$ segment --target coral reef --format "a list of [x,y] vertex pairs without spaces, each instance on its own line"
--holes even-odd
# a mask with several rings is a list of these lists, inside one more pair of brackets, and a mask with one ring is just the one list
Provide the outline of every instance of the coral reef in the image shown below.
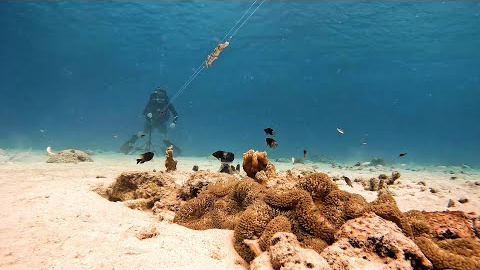
[[324,199],[331,191],[338,190],[337,186],[334,182],[330,180],[327,174],[323,173],[312,173],[303,178],[298,181],[296,188],[301,189],[307,191],[311,195],[313,199]]
[[233,229],[243,211],[249,206],[253,204],[264,196],[264,187],[256,182],[252,179],[247,178],[240,181],[236,180],[224,181],[219,181],[208,186],[208,190],[203,190],[197,197],[186,202],[176,214],[174,221],[189,228],[202,230],[212,228],[229,229]]
[[407,236],[411,236],[412,234],[411,228],[406,219],[403,213],[399,210],[395,200],[388,192],[382,192],[382,189],[378,195],[377,199],[369,204],[369,210],[373,212],[379,216],[385,219],[393,222],[399,227],[400,227]]
[[83,151],[79,150],[71,149],[67,149],[59,152],[49,157],[49,158],[46,163],[69,163],[88,162],[93,162],[93,161],[89,155]]
[[204,171],[198,171],[191,174],[189,178],[182,186],[179,191],[178,197],[185,201],[197,197],[201,190],[207,187],[209,184],[214,183],[221,181],[232,181],[236,179],[232,176],[223,174],[223,173],[212,172]]
[[449,242],[442,243],[442,247],[441,247],[431,239],[424,237],[415,237],[415,242],[420,248],[425,255],[433,264],[435,269],[480,269],[480,256],[478,252],[480,249],[480,245],[478,242],[469,240],[466,241],[461,239],[447,240]]
[[275,234],[271,237],[269,250],[263,253],[250,263],[250,269],[273,270],[285,270],[289,269],[293,270],[308,269],[324,269],[322,270],[332,269],[325,259],[316,252],[314,250],[302,248],[295,235],[291,233],[284,232],[280,232]]
[[249,177],[254,178],[257,172],[266,170],[267,168],[268,161],[266,152],[260,152],[252,150],[249,150],[243,154],[243,168]]
[[357,194],[353,194],[342,190],[334,190],[328,194],[325,198],[324,203],[324,209],[323,211],[325,215],[335,227],[339,227],[348,220],[356,218],[361,216],[367,210],[368,204],[366,200],[361,196]]
[[475,233],[473,228],[471,219],[464,213],[460,211],[449,211],[447,212],[422,212],[426,223],[433,229],[433,237],[434,237],[440,240],[450,238],[471,238],[475,237]]
[[151,209],[156,201],[160,201],[165,202],[166,206],[173,206],[171,210],[175,210],[176,201],[177,187],[172,178],[167,175],[162,173],[144,172],[124,172],[116,178],[115,182],[102,193],[111,201],[124,201],[127,206],[138,209]]
[[173,159],[173,146],[170,146],[166,148],[166,153],[165,158],[166,158],[165,163],[166,171],[168,172],[177,170],[176,169],[177,161]]
[[407,238],[394,223],[387,221],[372,213],[368,213],[363,216],[346,222],[335,234],[336,243],[326,248],[321,254],[334,269],[429,269],[433,266],[411,239]]
[[[289,232],[295,236],[299,244],[294,250],[309,248],[324,256],[333,268],[380,268],[423,269],[449,267],[476,267],[478,258],[464,250],[480,251],[480,244],[473,240],[478,226],[478,219],[467,216],[460,212],[429,212],[411,211],[402,214],[387,187],[387,183],[383,183],[376,199],[369,203],[360,195],[341,190],[325,173],[314,173],[304,176],[289,174],[282,178],[276,175],[273,165],[269,170],[267,164],[264,170],[256,172],[257,180],[246,178],[240,180],[225,174],[219,174],[218,178],[203,182],[199,181],[195,188],[184,191],[186,200],[175,215],[174,222],[190,228],[203,230],[214,228],[234,230],[234,248],[242,258],[254,265],[256,269],[282,269],[281,260],[273,259],[271,251],[273,244],[268,241],[277,232]],[[394,173],[391,177],[381,177],[383,181],[395,178],[399,175]],[[250,246],[253,242],[258,248],[256,255]],[[260,267],[258,261],[262,261],[266,264]],[[447,255],[452,257],[448,259],[442,258]],[[246,171],[253,168],[247,166]],[[259,255],[258,251],[266,251]],[[447,238],[461,237],[456,239]]]

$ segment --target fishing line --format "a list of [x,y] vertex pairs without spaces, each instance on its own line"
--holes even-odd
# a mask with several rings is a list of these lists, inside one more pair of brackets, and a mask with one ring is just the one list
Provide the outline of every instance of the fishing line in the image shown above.
[[[161,112],[162,116],[165,112],[173,102],[188,86],[198,75],[205,67],[205,61],[202,62],[202,63],[187,80],[182,86],[175,94],[170,100]],[[225,39],[230,33],[242,20],[258,0],[255,0],[251,5],[244,13],[242,16],[227,33],[222,39],[223,42]],[[238,31],[249,19],[259,8],[266,0],[262,0],[262,1],[253,11],[246,19],[234,32],[228,39],[228,42]]]
[[263,0],[257,7],[247,18],[237,29],[232,35],[230,38],[232,38],[237,32],[249,19],[258,9],[266,0]]
[[245,16],[248,12],[258,0],[255,0],[252,4],[242,16],[235,24],[227,33],[221,40],[223,43],[225,40],[225,39],[228,35],[235,27]]
[[176,98],[190,83],[198,74],[199,73],[203,70],[204,66],[203,62],[194,72],[189,78],[182,86],[173,97],[172,100]]

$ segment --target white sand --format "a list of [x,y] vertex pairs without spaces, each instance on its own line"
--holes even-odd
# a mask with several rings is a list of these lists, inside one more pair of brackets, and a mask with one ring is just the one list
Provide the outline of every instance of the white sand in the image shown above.
[[[247,267],[233,249],[233,231],[223,230],[194,231],[175,224],[159,221],[149,213],[127,208],[121,202],[113,203],[99,196],[90,189],[105,183],[111,183],[120,172],[136,170],[164,170],[164,159],[156,157],[152,162],[136,165],[135,157],[118,154],[102,154],[93,156],[94,163],[64,164],[46,164],[47,156],[45,152],[35,152],[12,161],[4,162],[9,156],[3,150],[0,154],[0,201],[2,218],[0,224],[0,268],[91,268],[112,269],[116,268],[203,269],[243,269]],[[462,204],[458,202],[449,210],[474,211],[480,210],[480,186],[473,183],[480,180],[480,172],[472,169],[431,167],[420,171],[410,171],[401,166],[398,170],[402,174],[399,185],[391,186],[400,209],[406,211],[413,209],[432,211],[445,211],[449,199],[457,200],[462,197],[468,198],[469,202]],[[307,166],[316,166],[317,170],[340,176],[344,175],[351,178],[362,177],[366,179],[377,176],[382,172],[389,174],[391,170],[381,169],[356,171],[334,168],[327,164],[294,165],[287,163],[275,163],[278,171]],[[220,163],[212,158],[181,158],[178,164],[179,171],[172,173],[177,183],[182,184],[188,177],[194,164],[216,172]],[[350,188],[342,181],[336,181],[341,189],[360,194],[370,201],[376,197],[376,192],[365,191],[359,183],[353,183],[354,187]],[[137,232],[150,226],[156,226],[161,234],[150,239],[140,240],[134,236]],[[420,191],[419,181],[426,181],[426,191]],[[429,187],[437,188],[439,193],[430,193]],[[457,180],[450,180],[450,176],[457,176]],[[95,178],[102,175],[107,178]]]

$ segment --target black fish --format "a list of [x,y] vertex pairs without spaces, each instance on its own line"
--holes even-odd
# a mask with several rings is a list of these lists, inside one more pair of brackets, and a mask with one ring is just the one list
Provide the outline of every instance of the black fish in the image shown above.
[[304,150],[303,151],[304,160],[306,158],[307,152],[308,151]]
[[275,133],[272,128],[265,128],[264,130],[267,135],[269,135],[274,136],[275,134]]
[[269,147],[274,148],[279,145],[277,143],[274,139],[269,138],[266,138],[266,142]]
[[143,154],[141,154],[139,159],[137,159],[137,164],[146,162],[152,160],[153,156],[154,158],[154,153],[152,152],[147,152]]
[[192,169],[194,171],[198,171],[199,169],[200,168],[196,165],[194,165]]
[[145,137],[145,134],[141,134],[140,137],[143,138]]
[[240,164],[237,164],[236,169],[238,171],[240,171]]
[[401,157],[406,156],[408,154],[406,153],[402,153],[398,155]]
[[234,154],[230,152],[225,152],[220,150],[213,153],[212,152],[212,156],[216,157],[218,159],[222,162],[232,162],[234,159]]

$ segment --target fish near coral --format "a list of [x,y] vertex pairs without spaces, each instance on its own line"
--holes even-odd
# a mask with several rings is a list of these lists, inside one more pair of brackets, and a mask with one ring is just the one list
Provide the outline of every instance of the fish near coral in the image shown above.
[[227,152],[219,150],[215,152],[211,155],[218,159],[222,162],[233,162],[234,158],[234,154],[230,152]]
[[345,181],[348,186],[353,187],[352,182],[348,177],[344,176],[341,177],[345,180]]
[[141,154],[139,158],[135,160],[137,161],[137,164],[141,163],[140,164],[150,161],[154,157],[154,153],[152,152],[147,152],[142,154]]
[[278,146],[277,142],[273,139],[271,138],[266,138],[266,143],[270,148],[274,148]]
[[264,131],[267,135],[274,136],[275,136],[275,133],[273,129],[271,128],[265,128]]

